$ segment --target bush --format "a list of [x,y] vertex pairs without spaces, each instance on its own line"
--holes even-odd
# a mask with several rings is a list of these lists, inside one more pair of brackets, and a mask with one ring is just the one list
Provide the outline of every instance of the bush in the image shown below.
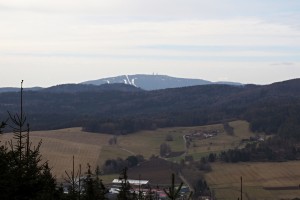
[[165,141],[173,141],[173,136],[169,134],[167,135],[166,136]]

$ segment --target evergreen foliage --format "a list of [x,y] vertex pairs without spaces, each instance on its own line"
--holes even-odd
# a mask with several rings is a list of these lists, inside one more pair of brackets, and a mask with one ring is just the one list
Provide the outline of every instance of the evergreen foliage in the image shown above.
[[113,173],[117,173],[124,169],[126,167],[130,168],[133,167],[137,166],[140,163],[146,160],[144,158],[142,155],[130,155],[132,156],[128,156],[125,160],[121,158],[114,159],[110,159],[106,160],[103,166],[102,167],[104,173],[109,174]]
[[127,172],[128,170],[126,166],[122,171],[120,175],[119,180],[121,180],[121,187],[118,196],[117,195],[118,200],[133,200],[137,199],[137,195],[136,194],[131,192],[131,187],[129,182],[128,181],[128,177]]
[[210,188],[209,187],[204,179],[199,179],[196,184],[195,193],[196,196],[211,196]]
[[30,127],[23,112],[23,93],[22,80],[20,96],[21,97],[20,108],[20,113],[13,115],[9,112],[9,119],[5,122],[1,122],[1,131],[4,127],[8,127],[14,134],[13,140],[4,145],[1,145],[0,150],[0,199],[3,200],[36,200],[40,199],[45,200],[58,199],[62,196],[60,192],[56,187],[56,181],[52,174],[47,162],[42,162],[42,160],[39,149],[42,142],[40,141],[38,145],[33,148],[30,141]]
[[233,127],[230,126],[228,122],[224,122],[226,123],[223,123],[223,127],[225,131],[227,134],[232,136],[233,134],[234,136],[234,131]]
[[167,143],[162,143],[160,146],[160,156],[163,157],[168,157],[172,151],[171,150],[170,144],[169,146]]
[[81,165],[79,165],[79,168],[77,172],[75,172],[74,157],[73,155],[72,164],[72,170],[68,173],[66,170],[65,173],[67,176],[67,178],[65,178],[66,183],[70,186],[68,188],[68,193],[65,195],[68,200],[74,200],[81,199],[82,188],[81,181]]
[[182,181],[181,183],[176,189],[175,182],[175,177],[174,173],[172,173],[171,182],[171,186],[167,189],[169,190],[163,189],[165,193],[168,197],[170,200],[174,200],[178,198],[179,198],[180,194],[180,191],[183,185]]
[[[196,126],[240,119],[250,122],[251,130],[257,132],[264,132],[268,134],[277,134],[284,138],[291,138],[300,141],[300,134],[299,130],[300,118],[298,113],[300,112],[300,79],[293,80],[261,86],[251,85],[239,86],[217,85],[208,85],[153,91],[99,90],[88,90],[82,89],[80,85],[62,88],[55,92],[51,91],[54,89],[35,91],[28,91],[24,93],[27,99],[26,106],[30,111],[27,116],[33,124],[30,128],[34,130],[56,129],[82,126],[85,131],[108,133],[117,135],[120,134],[127,134],[141,130],[152,130],[157,128],[185,126]],[[0,115],[5,115],[4,111],[8,109],[14,112],[17,110],[18,100],[18,94],[14,92],[8,93],[0,93]],[[59,105],[61,109],[52,109]]]
[[95,173],[95,174],[92,173],[90,165],[89,164],[87,165],[88,169],[86,175],[86,176],[83,181],[83,190],[82,199],[85,200],[104,200],[106,199],[105,195],[109,192],[108,191],[102,182],[102,181],[100,178],[100,168],[98,167],[96,168]]
[[224,151],[219,154],[219,159],[225,162],[233,162],[233,163],[237,162],[260,161],[279,161],[296,160],[300,159],[300,149],[298,144],[296,141],[289,139],[285,139],[278,136],[273,137],[268,139],[264,141],[248,143],[244,148],[240,149],[231,149],[227,151]]

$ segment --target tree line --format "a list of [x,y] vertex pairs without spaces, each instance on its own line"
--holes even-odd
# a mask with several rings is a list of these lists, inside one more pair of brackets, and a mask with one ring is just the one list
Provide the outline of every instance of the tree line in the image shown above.
[[261,142],[256,142],[248,143],[245,147],[240,149],[236,148],[237,149],[231,149],[227,151],[224,151],[219,154],[219,160],[226,162],[237,162],[260,161],[279,161],[300,160],[300,149],[298,144],[295,140],[287,139],[277,136],[275,136]]
[[[94,200],[107,199],[108,190],[102,182],[100,178],[101,170],[97,167],[94,173],[89,165],[87,165],[87,172],[81,173],[81,165],[76,173],[74,167],[74,156],[73,159],[73,170],[66,172],[66,181],[68,184],[68,193],[65,192],[63,186],[58,184],[56,179],[52,174],[48,162],[43,160],[40,152],[41,140],[37,146],[32,146],[30,138],[30,126],[23,111],[23,88],[21,83],[21,91],[20,95],[21,99],[19,114],[14,115],[8,112],[9,118],[0,123],[0,136],[5,132],[13,132],[13,139],[6,143],[0,145],[0,199],[3,200]],[[151,191],[145,195],[133,193],[127,177],[127,168],[124,163],[131,167],[135,166],[144,160],[143,156],[129,156],[119,167],[123,167],[122,173],[119,179],[123,180],[121,189],[116,198],[120,200],[130,200],[157,199],[152,195]],[[178,192],[173,194],[165,193],[174,199],[178,197],[180,188],[179,189],[173,185],[169,188]],[[112,163],[118,163],[118,161],[113,160],[108,160],[105,164],[110,165]]]
[[[237,119],[247,120],[250,124],[252,130],[256,132],[265,132],[268,134],[276,134],[286,137],[300,140],[299,125],[300,120],[298,114],[300,110],[300,79],[263,86],[248,85],[242,86],[214,85],[198,86],[152,91],[118,91],[114,90],[96,91],[84,91],[73,89],[71,93],[64,89],[58,92],[44,91],[30,91],[23,93],[29,101],[24,104],[29,111],[26,115],[34,125],[30,129],[35,130],[56,129],[70,127],[82,127],[86,131],[107,133],[116,135],[121,134],[127,134],[142,130],[154,130],[158,128],[181,126],[194,126],[225,122]],[[6,110],[16,111],[18,102],[17,99],[17,93],[0,93],[0,114],[4,115]]]

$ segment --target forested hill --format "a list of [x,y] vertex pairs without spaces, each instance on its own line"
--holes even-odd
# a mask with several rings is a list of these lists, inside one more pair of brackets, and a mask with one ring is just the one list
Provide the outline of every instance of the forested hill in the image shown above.
[[[264,131],[268,133],[276,133],[288,136],[299,138],[300,110],[300,79],[291,80],[262,86],[254,85],[237,86],[223,85],[206,85],[150,91],[144,91],[134,87],[122,84],[111,86],[111,89],[83,89],[87,86],[78,85],[61,86],[59,88],[37,91],[28,91],[24,92],[24,109],[31,125],[32,129],[36,130],[47,129],[54,129],[77,126],[83,126],[85,130],[97,132],[104,132],[116,134],[124,134],[143,129],[153,129],[158,127],[181,126],[188,126],[208,124],[236,119],[247,119],[251,124],[251,128],[256,131]],[[19,93],[13,93],[9,92],[0,94],[0,115],[3,120],[7,118],[7,111],[16,112],[19,108]],[[75,89],[78,87],[82,89]]]
[[65,84],[54,86],[47,88],[43,89],[42,92],[55,93],[73,93],[92,92],[98,92],[111,91],[130,92],[134,92],[143,90],[134,86],[118,83],[114,83],[116,84],[103,84],[98,86],[94,85],[84,84]]

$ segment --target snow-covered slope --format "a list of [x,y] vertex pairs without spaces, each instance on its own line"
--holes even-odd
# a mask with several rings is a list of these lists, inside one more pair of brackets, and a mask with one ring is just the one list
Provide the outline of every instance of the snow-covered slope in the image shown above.
[[[88,84],[99,85],[104,84],[119,83],[123,83],[133,85],[137,87],[139,87],[145,90],[153,90],[171,88],[185,87],[188,86],[200,85],[215,84],[220,84],[217,82],[211,82],[206,80],[198,79],[179,78],[167,76],[165,75],[152,75],[138,74],[136,75],[125,75],[113,77],[106,78],[95,80],[83,82],[82,84]],[[228,83],[229,84],[240,85],[239,83]],[[221,83],[226,84],[225,81]]]

